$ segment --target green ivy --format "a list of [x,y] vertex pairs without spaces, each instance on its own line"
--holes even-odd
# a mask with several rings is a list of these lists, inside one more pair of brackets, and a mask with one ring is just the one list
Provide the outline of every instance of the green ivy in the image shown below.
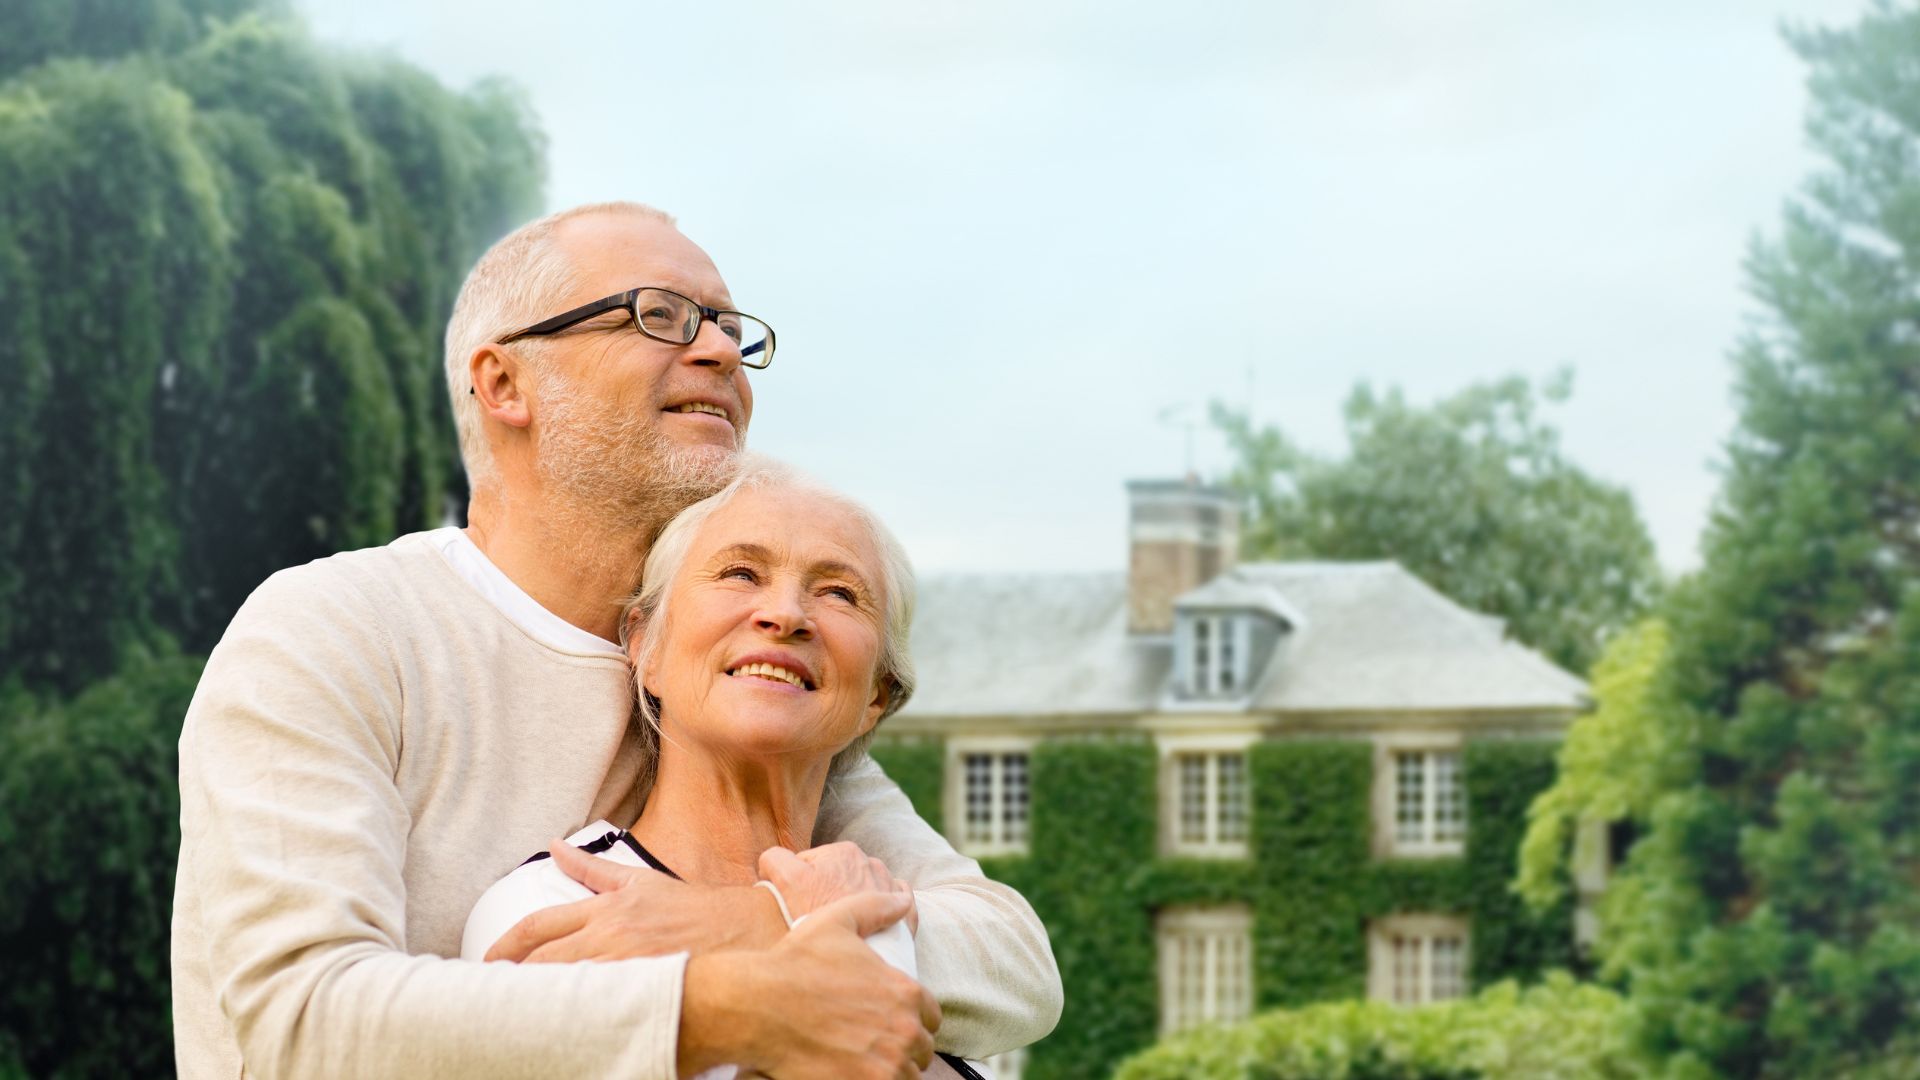
[[889,777],[906,793],[917,813],[925,820],[940,828],[942,815],[941,801],[944,752],[942,743],[938,739],[907,738],[874,743],[869,753],[881,766]]
[[[1043,740],[1031,755],[1030,855],[983,860],[986,873],[1023,891],[1047,927],[1065,986],[1065,1010],[1056,1032],[1030,1050],[1026,1075],[1035,1080],[1090,1080],[1109,1076],[1120,1061],[1155,1042],[1159,1018],[1154,912],[1169,906],[1246,903],[1253,912],[1256,1007],[1293,1007],[1366,995],[1367,922],[1399,910],[1472,915],[1472,984],[1477,990],[1505,979],[1529,979],[1571,960],[1571,906],[1566,901],[1542,915],[1531,915],[1509,889],[1529,801],[1553,781],[1555,742],[1540,740],[1471,739],[1464,754],[1470,828],[1463,857],[1377,861],[1371,851],[1372,745],[1362,740],[1266,741],[1249,753],[1252,859],[1163,858],[1157,853],[1157,754],[1146,737]],[[944,754],[938,739],[885,740],[872,752],[929,821],[939,823]]]

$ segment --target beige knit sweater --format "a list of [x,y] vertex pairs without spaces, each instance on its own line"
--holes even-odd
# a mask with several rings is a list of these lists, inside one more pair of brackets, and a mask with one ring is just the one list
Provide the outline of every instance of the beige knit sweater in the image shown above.
[[[420,533],[379,548],[340,555],[275,575],[249,599],[210,658],[180,737],[182,842],[174,908],[172,965],[177,1063],[182,1077],[442,1077],[573,1076],[673,1077],[684,956],[570,965],[477,964],[456,959],[466,913],[485,889],[527,855],[594,818],[631,822],[638,749],[629,734],[625,664],[603,651],[571,651],[527,632],[458,573]],[[940,1048],[976,1058],[1034,1041],[1051,1029],[1061,1005],[1059,978],[1042,925],[1017,893],[987,879],[920,819],[878,768],[868,764],[830,789],[816,838],[853,840],[916,885],[921,924],[917,952],[921,979],[943,1005]]]

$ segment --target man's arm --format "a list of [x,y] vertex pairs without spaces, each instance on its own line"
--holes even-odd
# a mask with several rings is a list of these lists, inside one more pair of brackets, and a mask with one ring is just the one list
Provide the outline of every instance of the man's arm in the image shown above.
[[[339,577],[297,571],[274,578],[249,600],[208,662],[181,740],[182,846],[177,919],[189,921],[175,973],[202,980],[219,1014],[209,1022],[231,1029],[250,1075],[336,1077],[675,1076],[687,957],[678,955],[601,964],[546,965],[476,964],[406,953],[407,899],[403,870],[413,822],[393,777],[400,761],[401,685],[377,610]],[[810,981],[825,977],[792,948],[761,954],[756,986],[772,979],[783,993],[760,993],[758,1005],[805,1023],[811,1006],[833,1001]],[[183,1076],[223,1075],[229,1045],[196,1016],[179,1048]]]
[[[303,570],[275,576],[249,600],[210,659],[188,715],[181,739],[182,835],[180,917],[194,920],[200,955],[182,958],[176,969],[201,970],[252,1075],[339,1077],[610,1075],[673,1077],[684,955],[572,968],[484,966],[407,954],[404,864],[411,820],[393,779],[399,758],[400,687],[377,614],[341,579]],[[183,1045],[181,1064],[189,1077],[205,1070],[189,1056],[218,1049]]]
[[1037,1041],[1053,1030],[1063,1006],[1062,984],[1044,926],[1018,891],[984,877],[977,862],[957,853],[945,839],[915,813],[908,799],[874,762],[868,760],[831,781],[815,832],[816,842],[847,840],[883,861],[894,875],[913,883],[920,924],[916,939],[919,980],[941,1004],[943,1020],[936,1042],[941,1050],[978,1059]]

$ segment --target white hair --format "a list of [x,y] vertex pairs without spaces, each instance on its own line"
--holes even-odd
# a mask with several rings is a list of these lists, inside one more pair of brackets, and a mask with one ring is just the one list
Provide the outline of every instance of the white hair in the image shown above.
[[[572,259],[555,238],[560,224],[575,218],[599,214],[644,216],[674,225],[672,215],[638,202],[592,203],[553,213],[518,228],[492,245],[471,268],[456,298],[446,331],[444,360],[451,404],[470,490],[491,483],[496,471],[482,428],[480,407],[471,390],[470,358],[480,347],[524,327],[558,314],[561,304],[580,285]],[[526,338],[512,346],[538,365],[544,341]]]
[[687,507],[669,522],[653,544],[644,565],[640,590],[625,606],[619,624],[623,646],[635,617],[643,625],[632,655],[640,734],[647,755],[639,785],[644,793],[651,785],[660,745],[660,704],[641,683],[647,663],[662,644],[670,587],[688,557],[694,536],[708,519],[744,490],[775,490],[795,492],[845,509],[863,528],[880,557],[880,587],[884,600],[884,623],[875,679],[887,689],[887,700],[873,726],[834,757],[829,775],[838,775],[864,757],[867,746],[880,723],[904,707],[915,689],[916,675],[908,643],[917,593],[911,564],[901,543],[866,506],[805,476],[797,470],[764,455],[746,452],[737,459],[737,470],[732,480],[720,491]]

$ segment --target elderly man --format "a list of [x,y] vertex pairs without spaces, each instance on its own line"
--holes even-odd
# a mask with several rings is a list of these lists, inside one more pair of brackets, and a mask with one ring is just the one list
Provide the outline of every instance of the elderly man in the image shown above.
[[469,528],[420,533],[276,574],[249,599],[210,658],[181,735],[182,841],[173,930],[174,1023],[183,1077],[681,1076],[713,1061],[742,1062],[779,1078],[910,1075],[932,1029],[941,1048],[977,1057],[1036,1040],[1053,1026],[1061,989],[1044,932],[1025,902],[948,848],[873,765],[838,786],[821,811],[819,839],[851,839],[915,885],[922,988],[880,964],[858,937],[901,914],[905,901],[871,895],[788,933],[767,889],[705,889],[646,874],[523,923],[501,945],[510,957],[600,963],[466,963],[454,959],[468,908],[523,855],[593,819],[634,820],[640,805],[627,673],[615,636],[620,602],[634,591],[649,540],[671,514],[722,484],[746,431],[753,399],[744,368],[771,358],[772,331],[737,312],[715,265],[658,210],[611,203],[555,214],[505,237],[472,269],[447,330],[447,375],[473,492]]

